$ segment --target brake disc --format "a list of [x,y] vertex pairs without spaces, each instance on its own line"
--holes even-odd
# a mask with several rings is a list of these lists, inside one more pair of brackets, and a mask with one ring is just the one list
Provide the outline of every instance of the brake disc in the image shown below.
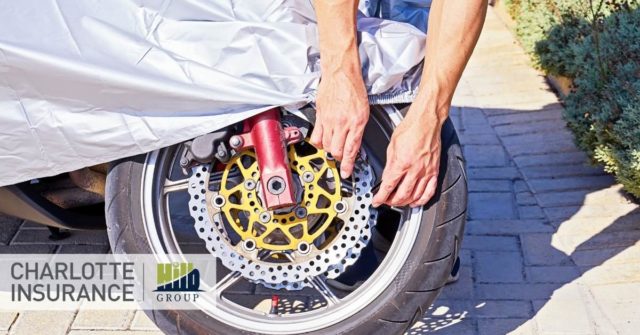
[[221,260],[222,264],[230,270],[238,272],[248,280],[276,289],[298,290],[311,285],[311,278],[318,276],[336,278],[349,266],[357,260],[362,250],[370,240],[372,228],[376,221],[376,211],[371,209],[373,173],[363,151],[357,161],[351,179],[341,180],[334,160],[322,150],[317,149],[307,142],[303,142],[289,146],[288,155],[294,181],[297,204],[289,208],[267,211],[263,206],[257,161],[253,152],[248,150],[236,154],[224,168],[218,188],[210,183],[211,165],[194,166],[189,182],[190,210],[199,237],[205,241],[208,250]]

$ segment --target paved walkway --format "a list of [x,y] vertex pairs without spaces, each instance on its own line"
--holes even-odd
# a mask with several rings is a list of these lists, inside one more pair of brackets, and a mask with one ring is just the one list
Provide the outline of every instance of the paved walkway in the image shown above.
[[454,101],[452,116],[459,131],[467,161],[470,188],[469,219],[463,244],[463,266],[460,281],[446,288],[432,309],[410,334],[432,332],[439,335],[498,334],[639,334],[640,327],[640,209],[621,193],[621,187],[599,169],[589,166],[586,156],[576,148],[561,116],[562,108],[540,74],[529,66],[527,57],[498,17],[490,10],[480,41],[466,70]]
[[[452,117],[460,134],[467,160],[470,192],[469,219],[462,255],[461,280],[446,288],[440,298],[423,319],[408,334],[456,334],[638,334],[640,322],[640,210],[620,193],[620,187],[599,169],[588,166],[586,157],[574,146],[561,118],[562,107],[541,76],[528,65],[528,59],[506,28],[490,9],[484,32],[475,53],[464,75],[455,99]],[[152,334],[158,332],[143,313],[131,311],[107,311],[95,312],[82,310],[78,312],[26,312],[0,313],[0,334],[75,334]],[[55,244],[48,241],[46,228],[0,216],[0,252],[54,252],[99,253],[109,251],[105,232],[77,232],[70,238]]]

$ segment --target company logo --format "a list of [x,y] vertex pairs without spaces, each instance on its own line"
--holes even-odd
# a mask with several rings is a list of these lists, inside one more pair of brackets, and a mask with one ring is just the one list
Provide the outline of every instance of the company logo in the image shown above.
[[161,263],[157,264],[156,282],[157,286],[156,292],[190,292],[199,291],[200,279],[200,274],[198,269],[194,268],[193,263],[181,262],[177,262],[173,263]]

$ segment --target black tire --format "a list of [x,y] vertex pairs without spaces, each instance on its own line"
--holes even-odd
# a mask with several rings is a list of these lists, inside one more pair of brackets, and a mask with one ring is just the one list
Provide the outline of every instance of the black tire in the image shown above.
[[[462,240],[466,216],[467,188],[463,157],[458,139],[452,123],[449,119],[444,125],[442,133],[442,154],[438,186],[435,197],[424,208],[423,220],[414,246],[402,270],[385,291],[368,306],[344,321],[318,331],[313,334],[401,334],[419,319],[436,298],[454,268]],[[141,155],[113,163],[108,174],[106,194],[106,211],[109,239],[114,253],[151,253],[142,224],[143,220],[139,202],[141,178],[145,156]],[[166,334],[246,334],[219,321],[200,311],[194,310],[178,310],[174,311],[152,311],[146,312]]]

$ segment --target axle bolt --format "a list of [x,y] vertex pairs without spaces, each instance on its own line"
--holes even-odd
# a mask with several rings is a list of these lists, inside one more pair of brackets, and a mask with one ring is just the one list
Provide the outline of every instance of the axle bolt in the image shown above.
[[230,146],[235,149],[241,147],[243,143],[243,140],[241,136],[235,135],[231,137],[229,141]]
[[334,159],[334,157],[330,154],[332,153],[326,152],[325,151],[325,156],[327,160],[333,161]]
[[280,177],[276,176],[268,180],[267,185],[267,189],[271,194],[278,195],[284,192],[285,188],[286,188],[284,179]]
[[308,171],[306,172],[304,172],[302,176],[302,180],[306,183],[311,183],[314,179],[314,174],[312,172]]
[[262,223],[269,223],[267,222],[271,221],[271,215],[270,213],[265,211],[265,212],[260,213],[259,218]]

